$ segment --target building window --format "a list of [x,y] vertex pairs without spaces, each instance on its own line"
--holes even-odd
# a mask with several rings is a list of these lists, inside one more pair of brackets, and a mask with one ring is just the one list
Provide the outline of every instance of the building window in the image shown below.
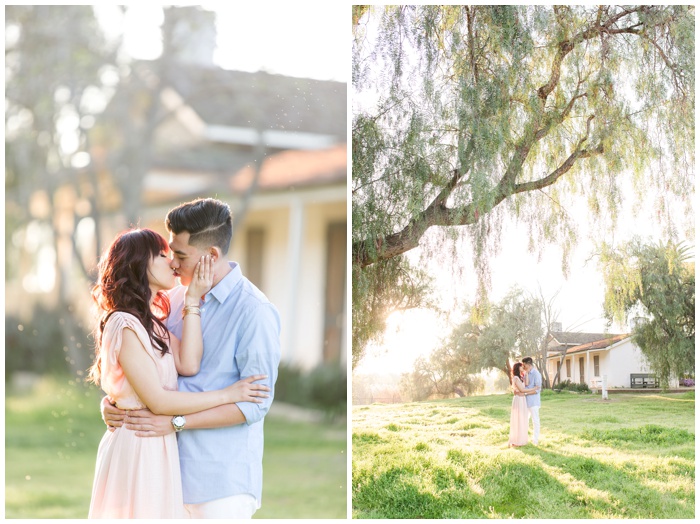
[[345,305],[346,265],[347,255],[347,222],[330,223],[327,230],[326,275],[325,298],[325,316],[323,339],[324,343],[323,352],[323,362],[328,363],[339,363],[341,358],[342,340],[344,333]]
[[566,367],[567,379],[571,379],[572,378],[571,367],[571,361],[572,360],[568,359],[566,361]]
[[600,361],[600,357],[597,355],[593,357],[594,359],[594,376],[599,377],[600,375],[600,365],[599,367]]
[[252,283],[262,291],[264,291],[263,284],[263,272],[265,235],[265,231],[261,228],[250,228],[246,234],[246,261],[245,274]]
[[579,361],[579,366],[580,384],[584,384],[585,382],[584,358],[580,356]]

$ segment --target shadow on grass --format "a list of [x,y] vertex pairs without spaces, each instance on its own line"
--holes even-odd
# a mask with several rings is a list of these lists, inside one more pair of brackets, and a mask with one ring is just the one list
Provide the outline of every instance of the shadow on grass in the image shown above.
[[632,444],[638,444],[660,446],[676,445],[694,443],[695,439],[695,435],[685,430],[665,427],[649,424],[631,428],[623,428],[611,430],[587,429],[580,434],[580,438],[617,445]]
[[[448,450],[447,463],[436,464],[427,459],[416,458],[382,471],[368,469],[353,472],[353,509],[356,518],[430,518],[434,519],[457,518],[692,518],[694,514],[694,492],[665,492],[644,484],[645,473],[633,464],[616,467],[592,458],[566,455],[528,446],[510,453],[491,455],[477,451]],[[694,475],[690,470],[680,474]]]
[[[453,449],[448,454],[448,464],[439,465],[408,463],[377,474],[370,471],[354,472],[353,509],[355,518],[395,518],[408,519],[487,518],[570,517],[589,518],[593,516],[583,507],[572,513],[566,513],[564,505],[572,508],[578,504],[577,499],[562,482],[550,475],[541,465],[522,462],[522,457],[512,456],[490,456],[475,452],[464,452]],[[549,503],[552,499],[557,502],[553,505]]]
[[470,489],[464,478],[460,478],[452,468],[432,468],[431,473],[433,486],[429,486],[421,480],[425,479],[410,466],[398,466],[376,475],[370,474],[356,476],[353,482],[353,511],[358,510],[360,518],[440,519],[447,518],[480,518],[484,516],[479,503],[480,496]]
[[506,461],[497,465],[484,476],[480,483],[485,493],[486,502],[502,517],[519,518],[562,518],[567,508],[566,518],[591,518],[586,508],[580,506],[576,498],[562,482],[552,476],[539,465],[514,461]]
[[[618,468],[589,457],[570,456],[532,447],[523,449],[528,455],[540,458],[546,464],[569,474],[587,487],[607,494],[606,498],[587,497],[582,494],[575,496],[578,503],[592,510],[616,517],[633,518],[694,518],[694,491],[687,499],[687,505],[679,502],[677,493],[664,493],[644,485],[636,474],[636,467]],[[536,493],[532,493],[534,499],[537,499]]]
[[[583,455],[570,455],[532,446],[503,452],[507,441],[510,404],[499,398],[451,401],[454,411],[433,410],[432,414],[452,414],[452,418],[434,423],[430,435],[420,434],[427,441],[417,444],[410,443],[412,433],[405,438],[385,425],[353,436],[353,448],[363,459],[362,465],[353,471],[353,518],[694,518],[694,434],[684,429],[652,425],[659,417],[659,407],[643,398],[623,398],[609,405],[588,397],[570,396],[548,400],[548,409],[541,411],[543,428],[555,428],[549,431],[554,447],[566,445],[583,448],[580,453],[590,455],[590,445],[624,449],[627,455],[641,458],[613,464]],[[688,411],[688,403],[669,403],[664,408],[666,426],[681,425]],[[562,411],[555,408],[565,400],[569,416],[562,421]],[[434,452],[432,446],[447,446],[447,455]],[[480,444],[471,445],[467,439],[479,434]],[[679,456],[678,460],[666,459],[669,454]],[[635,427],[641,420],[653,423]],[[394,423],[403,421],[394,417]]]

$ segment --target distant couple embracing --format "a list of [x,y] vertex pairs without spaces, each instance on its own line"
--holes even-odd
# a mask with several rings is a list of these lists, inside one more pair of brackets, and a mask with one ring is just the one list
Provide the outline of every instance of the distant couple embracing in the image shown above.
[[532,444],[538,445],[540,429],[539,410],[541,404],[540,393],[542,382],[541,374],[534,365],[532,357],[524,357],[521,362],[514,363],[512,370],[512,387],[514,395],[512,403],[510,426],[509,446],[517,447],[526,445],[528,441],[529,417],[533,423],[533,435]]

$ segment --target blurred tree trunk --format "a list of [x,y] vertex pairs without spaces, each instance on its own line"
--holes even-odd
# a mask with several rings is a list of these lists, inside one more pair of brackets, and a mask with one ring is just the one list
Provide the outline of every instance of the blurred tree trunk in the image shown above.
[[[114,64],[115,53],[99,32],[92,6],[45,6],[6,6],[6,215],[13,215],[12,226],[15,230],[24,228],[31,222],[44,222],[51,227],[55,256],[55,312],[62,317],[59,323],[63,340],[40,350],[48,352],[66,352],[67,367],[74,372],[83,371],[89,363],[88,343],[80,320],[76,315],[76,297],[85,295],[82,288],[87,289],[90,276],[83,260],[79,259],[80,272],[76,272],[75,228],[82,216],[91,215],[99,232],[99,211],[95,201],[88,204],[84,198],[85,186],[82,180],[86,169],[76,160],[76,154],[86,152],[87,118],[94,114],[86,103],[86,92],[101,89],[100,75],[104,67]],[[29,270],[41,272],[47,270],[42,265],[35,268],[15,267],[10,273],[21,279]],[[25,242],[37,242],[25,235]]]

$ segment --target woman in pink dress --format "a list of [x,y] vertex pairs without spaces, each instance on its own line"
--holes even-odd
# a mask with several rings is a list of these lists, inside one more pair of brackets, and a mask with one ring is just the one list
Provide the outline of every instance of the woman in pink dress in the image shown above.
[[516,362],[513,367],[512,372],[512,386],[514,395],[512,403],[510,425],[509,446],[518,447],[528,444],[528,414],[527,405],[525,397],[525,384],[522,375],[522,362]]
[[[178,392],[177,374],[192,375],[198,373],[202,352],[202,340],[199,300],[212,286],[211,260],[202,258],[196,266],[193,281],[187,291],[181,341],[167,331],[163,323],[169,312],[169,300],[165,291],[175,286],[176,278],[170,266],[169,246],[162,236],[147,228],[125,231],[115,239],[100,261],[98,281],[92,293],[101,315],[96,332],[96,359],[90,370],[90,379],[104,390],[119,408],[127,410],[149,409],[157,414],[184,415],[226,404],[244,401],[260,403],[269,387],[253,383],[264,377],[259,375],[249,377],[221,390],[195,393]],[[175,432],[161,437],[137,438],[134,431],[122,427],[106,432],[99,445],[89,518],[185,518],[182,494],[178,449]]]

